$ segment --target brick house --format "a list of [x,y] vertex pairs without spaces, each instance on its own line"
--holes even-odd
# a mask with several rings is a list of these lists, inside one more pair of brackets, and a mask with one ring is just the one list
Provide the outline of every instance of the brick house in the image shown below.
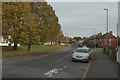
[[89,42],[90,44],[94,44],[94,36],[93,34],[90,38],[89,36]]
[[103,38],[102,42],[103,40],[103,48],[106,48],[107,46],[107,37],[108,35],[109,43],[109,53],[115,60],[116,58],[116,53],[115,49],[117,46],[117,36],[116,38],[113,34],[112,36],[112,31],[111,31],[108,33],[104,34],[102,38]]
[[102,35],[102,33],[98,33],[100,34],[90,36],[87,42],[91,45],[95,44],[94,45],[96,44],[96,47],[102,48],[106,49],[107,45],[107,37],[108,35],[109,43],[109,50],[110,56],[111,54],[114,59],[116,58],[116,53],[115,49],[117,46],[117,37],[112,34],[112,31],[110,31],[110,32]]
[[96,46],[102,48],[103,47],[102,42],[102,33],[99,33],[96,37]]
[[63,43],[69,43],[69,39],[72,39],[68,37],[64,37],[61,41]]
[[108,35],[109,43],[109,48],[115,49],[117,46],[117,36],[116,38],[113,34],[112,36],[112,31],[110,31],[110,32],[103,35],[102,40],[103,44],[103,48],[106,48],[107,46],[107,37]]

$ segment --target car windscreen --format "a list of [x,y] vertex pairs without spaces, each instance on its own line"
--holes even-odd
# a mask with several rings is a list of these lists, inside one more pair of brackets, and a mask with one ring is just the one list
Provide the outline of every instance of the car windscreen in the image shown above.
[[84,53],[88,53],[90,51],[87,49],[76,49],[75,52]]

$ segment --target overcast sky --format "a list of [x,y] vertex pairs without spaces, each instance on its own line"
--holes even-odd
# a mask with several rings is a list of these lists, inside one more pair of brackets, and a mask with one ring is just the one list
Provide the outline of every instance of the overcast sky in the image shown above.
[[48,4],[50,4],[53,8],[55,10],[56,14],[59,18],[59,22],[61,25],[62,30],[65,35],[66,33],[66,35],[71,37],[78,36],[83,37],[87,36],[88,37],[96,33],[103,32],[101,33],[105,33],[106,31],[106,11],[104,11],[104,8],[108,8],[109,10],[109,31],[113,31],[113,34],[116,35],[116,25],[118,21],[118,3],[116,2],[48,2]]

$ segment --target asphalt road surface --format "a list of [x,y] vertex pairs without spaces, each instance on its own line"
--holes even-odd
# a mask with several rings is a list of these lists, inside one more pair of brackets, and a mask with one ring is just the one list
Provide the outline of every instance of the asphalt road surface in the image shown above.
[[[118,80],[118,64],[113,60],[111,56],[106,54],[101,51],[103,50],[93,50],[93,55],[92,59],[89,63],[83,62],[72,62],[71,57],[72,59],[72,51],[76,49],[79,46],[75,45],[65,49],[58,50],[45,53],[36,54],[23,56],[19,56],[10,58],[3,59],[2,62],[2,77],[4,78],[29,78],[52,79],[56,80],[56,78],[62,80],[60,79],[75,80],[95,80],[97,79],[102,80],[100,79],[109,80]],[[30,79],[26,79],[28,80],[30,80]],[[17,79],[13,79],[15,80]]]
[[71,60],[72,50],[76,49],[78,47],[77,45],[66,49],[58,50],[52,52],[41,54],[37,54],[24,56],[20,56],[11,58],[3,59],[3,67],[2,67],[3,69],[2,74],[3,78],[83,78],[88,67],[90,63],[80,62],[72,62]]

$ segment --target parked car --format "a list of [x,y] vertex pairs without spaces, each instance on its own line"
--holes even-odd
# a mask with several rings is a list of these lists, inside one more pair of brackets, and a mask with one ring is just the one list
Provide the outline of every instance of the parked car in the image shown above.
[[83,47],[83,45],[79,43],[78,45],[79,47]]
[[65,43],[60,43],[60,45],[65,45]]
[[120,63],[120,47],[119,45],[116,49],[117,57],[117,62]]
[[74,51],[73,52],[72,57],[72,61],[82,61],[89,62],[90,61],[92,56],[92,52],[91,52],[90,48],[78,48]]

